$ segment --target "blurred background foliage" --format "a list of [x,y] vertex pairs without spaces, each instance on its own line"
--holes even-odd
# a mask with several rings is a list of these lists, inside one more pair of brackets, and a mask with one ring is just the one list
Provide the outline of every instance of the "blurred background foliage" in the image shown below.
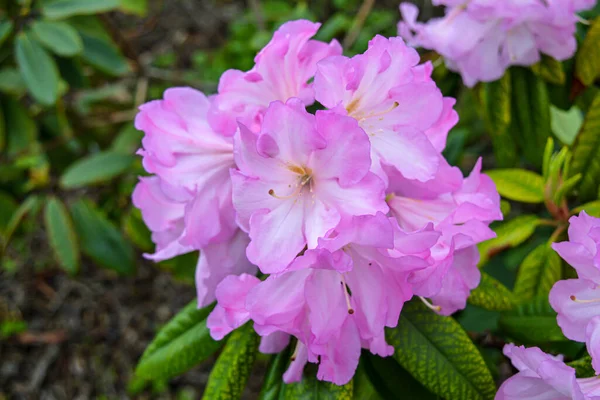
[[[364,51],[373,35],[395,36],[399,1],[349,0],[284,1],[280,0],[209,0],[0,0],[0,339],[0,358],[10,345],[26,346],[32,330],[45,328],[35,322],[38,310],[10,291],[35,275],[37,291],[58,290],[64,282],[87,284],[86,275],[103,282],[100,290],[109,293],[124,281],[123,291],[132,290],[131,296],[155,296],[156,290],[132,291],[160,269],[166,271],[173,281],[192,286],[197,254],[189,254],[155,265],[147,264],[141,253],[154,251],[150,235],[130,199],[137,177],[144,174],[139,157],[134,156],[143,135],[132,126],[138,105],[161,96],[166,87],[186,85],[214,94],[221,74],[228,68],[251,69],[254,56],[269,40],[274,30],[285,21],[301,18],[324,22],[316,38],[326,41],[337,38],[350,56]],[[553,280],[573,273],[547,250],[547,243],[564,237],[564,219],[582,207],[599,217],[598,190],[600,179],[600,102],[596,83],[600,62],[600,6],[581,15],[589,24],[578,24],[577,38],[581,47],[576,57],[563,63],[547,58],[532,68],[512,68],[503,79],[467,90],[436,54],[425,52],[422,58],[435,64],[434,77],[444,94],[456,98],[460,121],[450,134],[444,156],[467,173],[482,155],[485,169],[501,169],[491,174],[501,191],[506,221],[495,225],[499,238],[481,246],[484,283],[465,310],[455,318],[469,332],[496,380],[511,370],[502,359],[501,348],[506,338],[564,353],[569,360],[580,357],[584,346],[566,341],[556,326],[554,313],[542,299],[549,287],[526,287],[548,272]],[[400,376],[417,393],[424,390],[399,364],[364,356],[354,386],[371,398],[373,376],[379,377],[378,396],[392,399],[399,386],[391,383]],[[113,396],[124,396],[141,350],[134,350],[118,371],[112,370]],[[178,308],[167,307],[166,315],[144,327],[141,348]],[[18,391],[12,386],[3,392],[12,375],[0,368],[0,399]],[[441,13],[427,1],[418,2],[423,20]],[[154,395],[169,393],[165,378],[151,380]],[[130,393],[143,391],[147,382],[131,382]],[[187,304],[193,297],[193,289],[177,300],[177,305]],[[534,338],[526,321],[536,321],[539,336]],[[99,382],[90,391],[96,396],[105,395]],[[523,298],[517,297],[532,290],[541,296]],[[485,289],[497,295],[491,307]],[[58,306],[43,324],[62,312]],[[160,304],[145,304],[151,314]],[[19,360],[17,373],[29,364]],[[176,395],[195,397],[184,389]],[[260,391],[262,377],[253,390]],[[395,375],[383,372],[400,369]]]

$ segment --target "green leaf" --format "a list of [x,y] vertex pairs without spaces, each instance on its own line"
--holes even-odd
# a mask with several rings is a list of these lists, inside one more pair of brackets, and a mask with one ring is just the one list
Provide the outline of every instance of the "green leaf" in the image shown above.
[[590,87],[600,74],[600,17],[597,17],[591,25],[583,42],[577,52],[575,68],[575,76],[585,85]]
[[1,21],[0,19],[0,45],[2,45],[8,37],[12,31],[14,26],[13,22],[10,20],[6,19],[2,19]]
[[18,203],[6,192],[0,191],[0,238],[7,227],[12,217],[16,211],[18,207]]
[[581,111],[578,107],[574,106],[567,111],[562,110],[551,105],[551,129],[555,136],[563,143],[567,145],[572,145],[583,123],[583,117]]
[[598,201],[593,201],[582,205],[576,208],[571,212],[574,214],[578,214],[582,211],[584,211],[589,215],[598,218],[600,218],[600,200],[596,200]]
[[259,396],[259,400],[279,400],[281,388],[283,385],[283,375],[289,364],[290,360],[290,356],[289,347],[285,350],[272,356],[269,366],[266,373],[264,382]]
[[17,35],[15,42],[15,57],[21,74],[30,94],[40,103],[44,105],[51,105],[55,103],[58,97],[59,89],[59,76],[57,67],[54,61],[41,45],[27,33],[22,32]]
[[513,310],[502,315],[499,321],[500,328],[511,338],[525,344],[537,345],[550,342],[566,340],[561,329],[557,324],[556,319],[556,312],[551,308],[547,297],[537,297],[530,302],[520,305]]
[[60,56],[70,57],[80,53],[83,49],[83,43],[79,35],[75,29],[66,23],[62,22],[42,21],[35,21],[31,26],[32,33],[40,43],[41,43],[49,50]]
[[524,260],[519,268],[514,288],[514,295],[522,301],[527,301],[539,296],[546,298],[555,282],[561,279],[562,271],[562,267],[560,258],[556,252],[552,250],[549,244],[543,243],[534,249]]
[[69,215],[63,203],[55,197],[52,197],[47,200],[44,213],[44,218],[46,231],[55,256],[60,265],[70,274],[73,275],[77,273],[79,269],[80,254],[76,235]]
[[38,129],[36,123],[29,115],[26,109],[16,100],[11,97],[4,96],[2,102],[6,126],[7,144],[7,152],[10,156],[14,156],[18,154],[24,153],[32,149],[37,140]]
[[31,195],[25,199],[18,208],[13,214],[11,218],[8,222],[4,231],[2,243],[2,252],[3,254],[12,236],[26,215],[34,215],[37,211],[40,204],[40,198],[36,195]]
[[119,7],[119,0],[53,0],[42,5],[42,12],[44,16],[50,19],[62,19],[77,15],[90,15],[110,11],[118,7]]
[[510,290],[497,280],[486,273],[482,271],[481,281],[478,287],[472,291],[468,299],[468,303],[491,311],[505,311],[510,310],[515,307],[514,297]]
[[251,323],[248,323],[231,333],[228,341],[221,354],[214,365],[209,377],[203,397],[203,399],[211,400],[230,399],[240,399],[253,366],[258,351],[259,337],[255,332]]
[[21,75],[19,71],[15,68],[7,67],[0,70],[0,91],[6,93],[15,95],[20,96],[26,92],[26,87]]
[[512,90],[512,124],[511,128],[513,136],[519,144],[520,149],[527,160],[537,168],[541,167],[543,154],[541,150],[545,145],[550,134],[550,103],[546,83],[529,70],[519,67],[510,69]]
[[520,169],[498,169],[485,171],[486,173],[494,182],[500,195],[508,199],[528,203],[542,203],[544,200],[544,181],[541,176],[531,171]]
[[73,189],[108,181],[128,170],[132,164],[134,160],[133,156],[110,151],[106,151],[88,156],[78,160],[74,163],[70,165],[60,178],[60,185],[66,189]]
[[151,234],[144,222],[140,210],[136,208],[132,207],[128,213],[124,217],[122,221],[122,226],[124,231],[134,244],[142,250],[150,252],[155,247],[151,239]]
[[537,63],[531,66],[532,71],[537,75],[549,82],[556,85],[563,85],[566,80],[566,75],[563,66],[561,62],[547,55],[543,54],[540,62]]
[[353,400],[353,380],[342,386],[338,386],[332,383],[321,381],[316,378],[316,373],[306,373],[302,378],[301,382],[283,385],[279,399],[286,400]]
[[121,129],[116,137],[113,141],[111,145],[111,150],[120,153],[133,155],[139,149],[141,145],[141,141],[144,135],[141,131],[137,130],[132,123],[128,123]]
[[90,35],[79,30],[79,32],[83,41],[84,47],[82,58],[87,62],[101,71],[112,76],[120,76],[124,75],[130,71],[130,69],[126,59],[121,54],[118,48],[112,43],[102,38]]
[[508,248],[515,247],[526,241],[534,232],[541,220],[536,215],[522,215],[499,225],[493,230],[497,233],[497,237],[477,245],[480,252],[480,266],[484,265],[492,256]]
[[483,114],[487,130],[492,140],[494,153],[497,165],[503,167],[509,167],[515,165],[517,158],[517,153],[516,144],[509,131],[511,120],[511,90],[510,71],[507,71],[503,77],[496,81],[482,84],[481,97]]
[[[366,353],[363,354],[353,378],[353,393],[352,400],[383,400],[386,398],[381,396],[375,388],[373,383],[365,370],[365,364],[364,360]],[[410,376],[410,378],[414,380],[407,372],[405,372],[406,376]],[[394,359],[396,365],[400,366]]]
[[212,310],[212,305],[198,310],[196,299],[185,307],[162,328],[144,352],[135,370],[135,376],[147,380],[166,380],[183,373],[194,367],[209,357],[219,349],[224,344],[213,340],[206,325],[206,318]]
[[147,14],[148,4],[148,0],[120,0],[121,3],[119,9],[123,12],[131,13],[132,14],[143,17]]
[[81,199],[71,205],[71,212],[73,220],[83,253],[90,257],[97,263],[102,266],[113,270],[120,274],[131,275],[135,271],[134,254],[133,249],[120,232],[101,212],[94,207],[92,203],[83,199]]
[[573,151],[573,159],[571,167],[571,176],[581,173],[583,177],[579,186],[581,200],[588,201],[596,198],[597,196],[600,179],[600,135],[597,134],[600,129],[600,95],[596,95],[586,115],[583,126],[576,140]]
[[587,356],[569,363],[567,365],[575,369],[577,378],[586,378],[593,377],[596,375],[594,370],[592,366],[592,360],[591,356],[587,355]]
[[389,342],[395,349],[394,358],[415,378],[432,392],[444,398],[451,399],[493,399],[496,389],[491,375],[481,355],[464,330],[454,319],[436,314],[419,301],[412,301],[404,305],[397,328],[387,330],[387,335]]

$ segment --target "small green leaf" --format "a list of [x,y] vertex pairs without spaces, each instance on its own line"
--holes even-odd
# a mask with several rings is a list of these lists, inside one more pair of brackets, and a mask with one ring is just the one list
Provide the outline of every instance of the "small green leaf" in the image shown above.
[[444,398],[451,399],[493,399],[496,389],[491,375],[481,355],[465,331],[453,318],[441,316],[432,311],[419,301],[412,301],[404,305],[397,328],[387,330],[387,336],[389,343],[395,347],[394,358],[416,379],[432,392]]
[[12,31],[14,25],[12,21],[7,19],[3,19],[1,20],[0,21],[0,45],[2,45],[8,37]]
[[16,211],[18,207],[18,203],[6,192],[0,191],[0,238],[7,227],[12,217]]
[[76,231],[79,238],[82,251],[100,265],[113,270],[120,274],[127,275],[131,275],[135,271],[134,254],[133,249],[120,232],[101,212],[94,207],[92,203],[83,199],[81,199],[71,205],[71,212]]
[[27,110],[16,100],[11,97],[3,96],[2,102],[5,120],[7,141],[7,146],[6,150],[9,155],[14,156],[18,154],[30,152],[37,142],[38,129],[36,123],[29,115]]
[[520,305],[513,310],[502,315],[499,321],[499,326],[510,338],[526,344],[537,345],[550,342],[567,340],[564,336],[561,329],[557,324],[556,317],[556,312],[551,308],[547,297],[536,297],[530,302]]
[[7,246],[12,236],[25,216],[28,215],[32,216],[39,210],[40,200],[37,195],[31,195],[22,202],[18,208],[13,214],[11,218],[8,222],[4,231],[2,239],[2,250],[0,253],[3,253]]
[[493,148],[496,161],[498,166],[505,167],[509,167],[515,165],[518,156],[515,142],[509,131],[511,120],[511,88],[510,71],[507,71],[503,77],[496,81],[482,84],[481,98],[482,104],[482,108],[487,130],[492,140]]
[[282,400],[353,400],[353,380],[342,386],[338,386],[332,383],[321,381],[316,378],[316,373],[308,373],[303,376],[301,382],[282,385],[281,393],[279,398]]
[[583,123],[583,116],[580,109],[574,105],[570,110],[565,111],[551,105],[551,127],[554,134],[561,142],[567,145],[572,145]]
[[42,21],[36,21],[31,25],[31,29],[37,40],[41,43],[49,50],[60,56],[70,57],[80,53],[83,49],[83,43],[79,35],[76,30],[66,23],[62,22]]
[[557,253],[550,248],[549,244],[543,243],[534,249],[524,260],[519,268],[514,288],[515,296],[522,301],[528,301],[538,296],[547,297],[550,290],[556,281],[561,280],[562,271],[562,267],[560,258]]
[[121,129],[116,137],[113,141],[111,145],[111,150],[119,153],[132,155],[135,154],[136,150],[140,148],[142,139],[144,135],[141,131],[137,130],[132,123],[128,123]]
[[[581,200],[588,201],[596,198],[600,180],[600,136],[598,132],[600,128],[600,95],[596,95],[585,117],[583,126],[576,140],[573,151],[573,159],[571,167],[571,177],[579,173],[583,176],[579,186]],[[600,23],[596,24],[600,27]]]
[[15,57],[21,74],[30,94],[39,102],[44,105],[51,105],[55,103],[58,97],[59,89],[59,76],[57,67],[54,61],[42,46],[29,34],[22,32],[17,35],[15,42]]
[[119,8],[121,11],[143,17],[147,14],[148,4],[148,0],[121,0],[121,4]]
[[491,311],[505,311],[510,310],[515,307],[514,296],[510,290],[497,280],[486,273],[482,272],[481,281],[478,287],[472,291],[468,299],[468,303]]
[[577,378],[587,378],[597,376],[592,366],[592,359],[588,354],[587,356],[569,363],[567,365],[575,369]]
[[7,67],[0,70],[0,91],[5,93],[19,96],[25,93],[27,89],[20,73],[16,68]]
[[578,214],[582,211],[584,211],[589,215],[598,218],[600,218],[600,200],[596,200],[598,201],[593,201],[582,205],[578,207],[573,210],[573,214]]
[[494,255],[508,248],[515,247],[526,241],[534,232],[541,220],[536,215],[521,215],[512,220],[503,223],[497,226],[494,230],[498,237],[489,240],[478,245],[480,253],[480,259],[479,266],[483,265]]
[[544,181],[541,176],[531,171],[520,169],[498,169],[485,171],[486,173],[494,182],[500,195],[508,199],[528,203],[542,203],[544,200]]
[[577,52],[576,59],[575,76],[585,85],[590,87],[600,74],[600,17],[597,17],[592,23],[583,42]]
[[55,0],[44,3],[42,7],[42,12],[44,16],[50,19],[62,19],[77,15],[90,15],[110,11],[118,7],[119,7],[120,0]]
[[540,62],[537,63],[531,66],[532,71],[537,75],[541,77],[547,81],[556,85],[563,85],[566,80],[566,75],[563,66],[561,62],[547,55],[543,54]]
[[205,360],[219,349],[224,344],[213,340],[206,325],[206,318],[212,310],[212,305],[198,310],[196,299],[185,307],[162,328],[151,343],[146,349],[137,366],[135,372],[135,377],[147,380],[166,380],[183,373],[194,367]]
[[221,354],[214,365],[209,377],[203,397],[203,399],[210,400],[233,399],[240,399],[253,366],[258,351],[259,337],[255,332],[251,323],[247,323],[230,334],[229,339]]
[[123,230],[133,243],[141,249],[141,250],[150,252],[155,247],[151,239],[151,234],[144,222],[140,210],[132,207],[128,213],[124,217],[122,221]]
[[134,161],[134,156],[108,151],[91,155],[78,160],[67,168],[60,179],[60,185],[66,189],[73,189],[108,181],[128,170]]
[[84,47],[82,58],[87,62],[101,71],[112,76],[120,76],[124,75],[130,71],[130,69],[126,59],[121,54],[118,48],[113,43],[109,42],[102,38],[90,35],[81,31],[80,34],[83,41]]
[[59,263],[69,274],[73,275],[78,272],[80,255],[77,239],[70,217],[63,203],[55,197],[51,197],[47,202],[45,207],[44,216],[45,226],[48,237],[56,258]]

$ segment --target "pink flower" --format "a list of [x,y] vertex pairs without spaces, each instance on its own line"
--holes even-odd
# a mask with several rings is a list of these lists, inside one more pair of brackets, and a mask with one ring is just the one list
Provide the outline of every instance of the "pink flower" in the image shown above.
[[369,348],[371,352],[384,356],[392,355],[393,349],[385,341],[384,326],[396,326],[403,303],[412,297],[410,284],[406,281],[410,272],[428,266],[429,249],[440,235],[429,228],[411,234],[405,233],[390,219],[380,213],[374,216],[362,216],[343,223],[326,239],[320,240],[318,249],[308,250],[294,261],[284,273],[269,276],[263,283],[254,277],[228,277],[217,288],[218,305],[209,318],[210,333],[217,339],[249,320],[253,320],[258,334],[269,338],[277,332],[295,336],[299,340],[294,361],[283,379],[287,382],[299,380],[305,362],[319,362],[318,378],[342,385],[351,379],[357,366],[361,347]]
[[445,17],[431,20],[424,24],[417,23],[418,9],[410,3],[401,3],[400,9],[404,19],[398,26],[398,31],[411,45],[434,50],[444,57],[449,68],[460,73],[466,86],[472,86],[479,81],[493,81],[499,79],[508,67],[514,65],[529,66],[539,61],[542,53],[559,60],[564,60],[572,57],[576,49],[575,31],[577,19],[575,12],[591,6],[592,2],[567,0],[563,1],[511,0],[492,2],[485,0],[461,1],[451,0],[437,2],[448,6]]
[[304,20],[298,20],[285,23],[275,32],[272,39],[258,54],[255,59],[255,65],[250,71],[228,70],[221,77],[217,94],[209,119],[215,128],[228,135],[233,135],[237,128],[237,120],[254,132],[258,132],[265,112],[270,102],[278,100],[284,102],[293,97],[300,98],[306,106],[314,102],[314,94],[309,80],[314,76],[317,62],[328,56],[341,54],[342,50],[338,42],[334,40],[329,44],[309,39],[316,33],[321,24]]
[[548,355],[536,347],[528,348],[507,344],[504,348],[504,354],[511,359],[513,365],[520,371],[504,382],[496,395],[495,400],[525,400],[529,399],[578,400],[595,400],[600,399],[600,381],[597,377],[591,378],[577,379],[574,369],[564,364],[561,357]]
[[456,113],[452,109],[454,99],[445,99],[430,76],[431,68],[417,67],[419,60],[417,52],[406,46],[400,37],[387,39],[377,36],[370,41],[368,50],[363,54],[350,58],[340,56],[327,58],[319,63],[315,79],[316,100],[328,108],[356,119],[368,135],[371,143],[372,170],[386,181],[381,164],[393,166],[407,178],[426,181],[432,178],[437,170],[439,161],[438,153],[443,149],[448,131],[457,121]]
[[234,206],[238,214],[238,223],[249,232],[251,241],[247,251],[248,258],[265,273],[281,272],[304,247],[316,248],[318,239],[337,226],[342,217],[357,215],[374,214],[378,211],[387,212],[383,183],[374,175],[370,173],[369,140],[354,119],[319,110],[315,116],[307,113],[300,99],[290,99],[287,103],[273,102],[266,113],[260,133],[257,137],[241,124],[236,140],[236,159],[239,170],[232,173]]
[[436,245],[432,248],[431,257],[435,262],[427,268],[412,273],[409,280],[416,295],[430,298],[440,313],[444,315],[449,315],[465,307],[467,298],[471,290],[479,285],[480,273],[477,267],[479,256],[476,244],[494,237],[494,233],[488,226],[490,222],[502,219],[499,196],[491,179],[480,173],[481,161],[479,159],[470,176],[463,180],[459,170],[443,162],[435,178],[427,183],[407,180],[390,173],[390,193],[387,198],[392,213],[402,228],[408,231],[414,231],[432,223],[435,230],[441,233]]

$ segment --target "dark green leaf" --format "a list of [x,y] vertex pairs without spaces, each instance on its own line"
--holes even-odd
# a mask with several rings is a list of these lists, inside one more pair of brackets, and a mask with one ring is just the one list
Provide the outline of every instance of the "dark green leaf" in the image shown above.
[[510,310],[515,306],[514,297],[510,290],[508,289],[501,283],[486,273],[482,271],[481,281],[478,287],[472,291],[468,299],[469,303],[487,310],[494,311],[505,311]]
[[133,248],[125,239],[119,230],[98,210],[88,201],[81,199],[71,205],[71,211],[76,231],[78,235],[83,253],[87,255],[100,265],[113,270],[120,274],[130,275],[134,272],[135,268]]
[[13,214],[11,218],[8,222],[4,231],[2,243],[2,254],[7,246],[13,234],[26,215],[32,215],[36,213],[39,208],[40,202],[40,198],[36,195],[31,195],[22,202],[18,208]]
[[593,22],[583,42],[577,52],[576,60],[575,75],[584,85],[589,86],[597,79],[600,74],[600,17],[597,17]]
[[512,311],[510,311],[502,315],[499,321],[499,325],[502,330],[513,339],[525,344],[537,345],[549,342],[560,341],[566,340],[561,329],[557,324],[556,317],[556,312],[551,308],[547,297],[537,297],[530,302],[520,305]]
[[[364,363],[365,354],[362,355],[353,379],[353,400],[383,400],[386,398],[381,396],[375,388],[373,383],[367,373],[365,369],[365,361]],[[409,374],[405,372],[406,376],[410,376]]]
[[133,243],[141,249],[150,252],[155,247],[151,239],[151,235],[142,218],[140,209],[132,208],[125,216],[122,222],[123,230]]
[[0,91],[5,93],[12,94],[19,96],[26,92],[26,87],[21,75],[19,71],[15,68],[7,67],[0,70]]
[[290,356],[289,347],[285,350],[272,356],[259,397],[259,400],[278,400],[280,395],[281,388],[283,385],[283,375],[290,362]]
[[70,17],[76,15],[91,15],[112,10],[118,7],[120,2],[119,0],[55,0],[44,3],[42,7],[42,12],[48,19],[61,19]]
[[0,238],[8,225],[12,217],[16,211],[18,207],[18,203],[6,192],[0,191]]
[[28,114],[27,110],[17,101],[10,97],[4,97],[2,102],[6,126],[7,146],[7,153],[12,156],[22,153],[28,152],[36,142],[38,129],[33,119]]
[[185,372],[202,362],[214,353],[222,346],[222,342],[214,341],[210,336],[206,323],[206,319],[213,306],[198,309],[196,299],[184,308],[159,331],[154,339],[146,349],[135,371],[135,377],[147,380],[167,380]]
[[351,381],[343,386],[338,386],[332,383],[321,381],[316,378],[316,373],[305,373],[301,381],[297,383],[287,384],[282,385],[281,393],[279,398],[283,400],[353,400],[353,382]]
[[78,188],[103,182],[108,181],[128,170],[134,160],[134,156],[108,151],[91,155],[78,160],[67,168],[60,179],[60,184],[63,188],[70,189]]
[[495,158],[498,166],[503,167],[509,167],[515,165],[517,158],[517,153],[516,144],[509,131],[511,120],[511,90],[510,71],[507,71],[503,77],[499,80],[482,84],[481,99],[483,107],[482,108],[487,131],[488,131],[492,140]]
[[124,154],[128,154],[133,155],[141,146],[141,140],[143,137],[143,132],[137,130],[132,123],[127,123],[121,130],[112,143],[111,148],[113,151]]
[[560,258],[556,252],[550,248],[549,244],[545,243],[540,245],[527,256],[519,268],[514,290],[515,296],[522,301],[528,301],[538,296],[547,297],[550,290],[556,281],[561,280],[562,267]]
[[73,56],[80,53],[83,49],[83,44],[81,39],[76,30],[66,23],[62,22],[40,21],[36,21],[31,25],[31,29],[37,40],[45,46],[49,50],[60,56]]
[[12,21],[7,19],[4,19],[0,20],[0,44],[1,46],[8,37],[12,31],[14,25]]
[[254,331],[252,323],[248,323],[231,333],[228,341],[212,370],[207,383],[203,398],[207,400],[236,399],[240,399],[250,374],[258,351],[259,337]]
[[585,378],[594,377],[596,374],[592,366],[592,358],[588,355],[582,358],[571,362],[567,364],[571,367],[575,368],[577,378]]
[[559,85],[563,85],[566,80],[566,75],[563,66],[561,62],[547,55],[543,54],[540,62],[533,64],[531,68],[534,73],[549,82],[553,84]]
[[583,126],[576,140],[573,152],[573,159],[571,167],[571,177],[579,173],[583,176],[579,186],[581,200],[588,201],[597,198],[597,196],[600,179],[600,136],[598,133],[600,129],[600,95],[597,95],[590,107],[585,118]]
[[397,328],[387,330],[389,343],[395,347],[394,358],[414,377],[432,392],[447,399],[493,399],[496,389],[491,375],[480,353],[461,326],[452,318],[438,315],[417,300],[405,304]]
[[542,203],[544,200],[544,181],[541,176],[531,171],[520,169],[497,169],[485,171],[486,173],[494,182],[500,195],[508,199],[528,203]]
[[84,47],[82,58],[87,62],[101,71],[109,75],[116,76],[121,76],[129,72],[130,69],[126,59],[121,54],[117,47],[112,43],[105,40],[99,37],[91,36],[86,33],[80,31],[80,34],[83,41]]
[[534,232],[540,222],[540,218],[534,215],[521,215],[511,220],[503,223],[497,226],[494,230],[498,237],[482,243],[478,246],[481,255],[479,266],[483,265],[494,255],[508,248],[515,247],[526,241]]
[[80,254],[76,235],[69,215],[63,203],[55,197],[51,197],[46,203],[44,215],[45,226],[48,237],[56,258],[59,263],[69,274],[73,275],[77,273],[79,269]]

